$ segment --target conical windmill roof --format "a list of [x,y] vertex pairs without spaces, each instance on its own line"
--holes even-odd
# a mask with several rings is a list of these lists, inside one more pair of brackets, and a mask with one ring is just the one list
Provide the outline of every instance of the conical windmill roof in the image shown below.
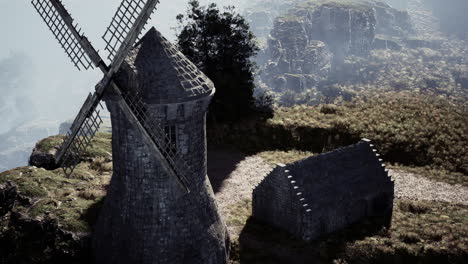
[[131,51],[126,59],[119,77],[124,79],[131,88],[136,89],[143,96],[145,103],[155,104],[176,103],[189,101],[210,95],[214,92],[215,88],[211,80],[203,73],[170,42],[159,32],[153,27],[140,40]]

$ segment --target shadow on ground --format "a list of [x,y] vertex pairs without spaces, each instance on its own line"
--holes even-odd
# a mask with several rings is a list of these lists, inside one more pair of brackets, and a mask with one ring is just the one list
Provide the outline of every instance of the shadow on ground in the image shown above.
[[386,231],[383,227],[391,216],[374,217],[355,224],[343,230],[325,236],[315,241],[309,242],[302,241],[293,237],[286,232],[276,228],[271,227],[250,217],[247,222],[239,237],[239,244],[233,248],[233,256],[235,260],[242,264],[269,264],[292,263],[298,264],[307,263],[333,263],[333,260],[342,258],[345,250],[346,244],[366,237],[375,235]]
[[223,181],[229,177],[230,173],[234,171],[238,163],[244,159],[245,159],[246,155],[238,151],[226,149],[212,149],[208,150],[207,159],[207,171],[213,190],[215,193],[219,192],[222,186]]

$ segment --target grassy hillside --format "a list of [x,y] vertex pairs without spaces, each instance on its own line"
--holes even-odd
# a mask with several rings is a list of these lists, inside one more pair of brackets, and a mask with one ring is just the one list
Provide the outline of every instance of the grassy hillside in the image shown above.
[[[468,186],[467,173],[467,114],[441,98],[417,97],[403,93],[393,93],[351,102],[343,105],[298,106],[278,109],[272,118],[251,120],[238,124],[223,125],[209,128],[209,147],[214,148],[222,144],[258,155],[270,163],[294,161],[311,155],[356,142],[363,136],[373,140],[386,162],[391,162],[400,167],[405,164],[404,170],[412,170],[434,179]],[[78,263],[89,256],[89,236],[103,200],[112,171],[111,134],[99,133],[71,177],[67,178],[60,169],[50,171],[30,166],[18,168],[0,173],[0,256],[7,260],[20,260],[26,263]],[[305,258],[317,258],[324,263],[391,263],[463,263],[467,258],[468,206],[443,203],[395,200],[391,230],[376,230],[368,223],[362,223],[308,245],[292,239],[280,231],[271,229],[251,220],[250,200],[243,200],[233,205],[228,215],[224,216],[228,225],[243,230],[239,238],[234,238],[232,262],[237,264],[241,258],[243,263],[276,263],[286,256],[296,255]],[[41,140],[35,147],[46,154],[58,146],[63,138],[56,136]],[[18,187],[17,192],[2,192],[10,182]],[[407,164],[415,167],[408,169]]]
[[468,175],[468,114],[462,108],[443,99],[425,96],[417,96],[401,92],[399,93],[383,93],[379,95],[353,101],[342,105],[296,106],[288,108],[280,108],[276,110],[273,117],[269,119],[256,119],[237,124],[223,125],[209,129],[209,142],[213,145],[225,144],[239,147],[248,152],[257,152],[277,150],[291,150],[308,151],[314,153],[319,153],[357,142],[361,138],[369,138],[374,142],[385,162],[410,166],[424,167],[428,170],[435,169],[444,171],[450,175],[452,183],[468,184],[468,180],[462,175]]
[[[31,166],[21,167],[0,173],[0,185],[6,185],[10,182],[17,186],[17,192],[4,193],[0,190],[0,262],[13,263],[87,263],[90,253],[88,240],[105,194],[105,187],[110,180],[112,167],[111,146],[111,134],[99,133],[71,177],[66,177],[61,169],[47,170]],[[46,153],[59,146],[63,138],[62,136],[54,136],[42,140],[36,145],[36,149]],[[7,210],[3,210],[10,200],[14,201]]]

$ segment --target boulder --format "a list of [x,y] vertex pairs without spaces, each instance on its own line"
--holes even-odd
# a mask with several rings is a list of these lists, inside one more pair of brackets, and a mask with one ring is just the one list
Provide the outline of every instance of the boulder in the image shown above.
[[42,140],[37,143],[33,150],[31,155],[29,159],[29,165],[51,170],[58,168],[54,157],[62,142],[62,136],[53,136],[55,137],[50,137]]

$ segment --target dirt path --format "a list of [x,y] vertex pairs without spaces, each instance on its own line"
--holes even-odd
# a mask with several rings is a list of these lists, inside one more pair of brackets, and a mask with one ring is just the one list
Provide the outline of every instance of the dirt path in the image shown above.
[[402,171],[390,170],[390,174],[395,182],[395,197],[400,198],[405,198],[415,200],[422,200],[439,201],[462,204],[468,204],[468,188],[460,185],[456,185],[430,180],[424,177]]
[[[225,221],[229,219],[233,207],[237,204],[246,199],[251,199],[253,190],[258,183],[272,170],[272,166],[264,162],[261,158],[253,156],[247,156],[239,152],[222,150],[220,151],[208,151],[208,175],[212,184],[219,211]],[[228,230],[232,238],[236,237],[242,232],[243,224],[237,225],[228,224]]]
[[[235,204],[246,199],[251,199],[252,192],[256,185],[273,169],[272,165],[266,163],[262,158],[255,156],[245,156],[238,152],[226,151],[209,152],[209,160],[208,173],[215,190],[215,196],[222,215],[227,216],[231,207]],[[440,201],[463,204],[468,204],[468,188],[460,185],[453,185],[441,182],[433,181],[423,177],[401,171],[390,170],[390,174],[395,182],[395,197],[417,200],[423,200]]]

